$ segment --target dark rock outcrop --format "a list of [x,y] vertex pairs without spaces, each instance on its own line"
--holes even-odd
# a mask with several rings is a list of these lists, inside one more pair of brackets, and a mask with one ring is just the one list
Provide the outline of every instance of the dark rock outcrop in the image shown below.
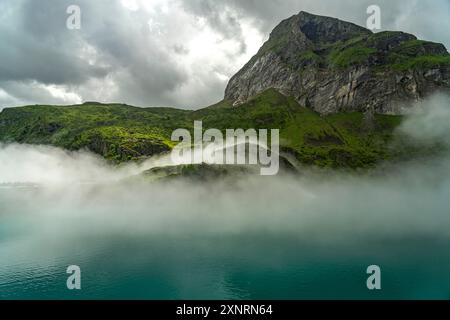
[[230,100],[235,106],[239,106],[261,92],[270,88],[276,89],[284,95],[293,96],[302,105],[310,108],[322,114],[353,111],[387,114],[400,114],[404,105],[409,102],[417,100],[439,90],[450,90],[450,56],[445,47],[441,44],[418,40],[415,36],[401,32],[387,32],[373,33],[369,30],[351,23],[332,18],[314,15],[304,12],[300,13],[280,23],[272,32],[269,39],[252,59],[231,79],[226,89],[225,99]]

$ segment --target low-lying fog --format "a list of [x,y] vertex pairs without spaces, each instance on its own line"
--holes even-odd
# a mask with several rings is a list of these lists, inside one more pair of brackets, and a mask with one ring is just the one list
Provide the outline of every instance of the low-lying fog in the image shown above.
[[[281,176],[275,177],[243,176],[207,183],[198,183],[177,181],[159,184],[146,183],[122,179],[138,174],[146,169],[164,164],[167,158],[152,159],[140,165],[127,165],[117,168],[108,165],[101,158],[86,152],[68,152],[53,147],[8,144],[0,146],[0,218],[2,231],[13,227],[13,217],[21,220],[29,233],[53,239],[55,235],[76,236],[104,233],[122,235],[188,235],[192,234],[211,235],[257,233],[294,234],[309,241],[327,242],[348,241],[369,241],[373,239],[420,237],[446,238],[450,236],[450,157],[418,162],[413,161],[387,169],[376,175],[340,173],[322,174],[304,172],[301,176]],[[417,107],[400,130],[421,142],[437,139],[450,144],[450,100],[443,96],[436,96]],[[40,184],[36,187],[15,185],[11,183],[23,183]]]

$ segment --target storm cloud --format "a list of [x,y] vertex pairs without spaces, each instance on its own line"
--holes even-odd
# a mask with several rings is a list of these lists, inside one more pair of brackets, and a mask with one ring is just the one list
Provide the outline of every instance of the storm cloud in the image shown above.
[[[242,0],[213,1],[209,0],[117,0],[113,1],[63,0],[1,0],[0,5],[0,108],[34,103],[61,104],[80,103],[84,101],[123,102],[140,106],[173,106],[181,108],[199,108],[221,100],[227,81],[258,49],[268,37],[271,30],[282,20],[303,10],[318,14],[338,17],[364,26],[367,18],[366,10],[369,5],[378,4],[382,11],[382,29],[387,30],[400,30],[416,34],[420,38],[444,43],[449,48],[450,42],[450,2],[446,0],[438,0],[431,2],[399,0],[395,1],[379,0],[375,3],[371,1],[295,0]],[[81,30],[70,30],[66,27],[67,9],[71,5],[78,5],[81,10]]]

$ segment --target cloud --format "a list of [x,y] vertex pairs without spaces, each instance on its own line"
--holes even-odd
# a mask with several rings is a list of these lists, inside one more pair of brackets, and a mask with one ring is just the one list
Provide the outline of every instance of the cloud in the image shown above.
[[[412,33],[423,39],[444,43],[450,49],[450,36],[445,32],[450,26],[450,2],[446,0],[438,0],[428,3],[417,0],[410,1],[400,0],[380,0],[376,1],[368,0],[357,1],[347,0],[287,0],[263,1],[249,0],[245,1],[235,0],[227,0],[228,4],[239,9],[244,16],[252,16],[259,21],[261,31],[267,34],[281,21],[301,11],[307,11],[316,14],[335,17],[364,26],[366,25],[367,17],[366,10],[371,5],[377,5],[381,8],[382,24],[382,30],[397,30]],[[196,2],[213,2],[213,0],[197,0]]]
[[58,186],[72,184],[95,183],[113,183],[138,175],[144,171],[156,167],[174,165],[170,155],[155,156],[140,163],[130,163],[120,166],[113,166],[107,163],[104,159],[97,155],[84,150],[76,151],[69,151],[54,147],[41,145],[37,146],[18,144],[6,144],[0,143],[0,184],[34,184],[46,186]]
[[445,94],[436,94],[429,98],[416,104],[410,112],[411,113],[406,120],[401,124],[400,131],[405,134],[414,139],[415,142],[424,144],[428,144],[433,141],[442,143],[450,148],[450,96]]
[[[197,108],[211,104],[221,99],[228,79],[258,50],[273,28],[282,20],[304,10],[319,14],[333,16],[364,25],[367,18],[366,9],[374,1],[301,0],[258,0],[226,0],[222,1],[202,0],[132,0],[98,1],[78,0],[82,15],[82,30],[70,30],[66,29],[67,7],[75,3],[70,0],[5,0],[0,3],[0,107],[40,103],[72,104],[90,100],[105,102],[123,102],[143,106],[173,106],[183,108]],[[432,4],[419,1],[395,1],[379,0],[378,4],[382,10],[383,29],[401,30],[413,33],[422,38],[440,42],[450,46],[450,35],[446,32],[450,27],[450,1],[436,0]]]

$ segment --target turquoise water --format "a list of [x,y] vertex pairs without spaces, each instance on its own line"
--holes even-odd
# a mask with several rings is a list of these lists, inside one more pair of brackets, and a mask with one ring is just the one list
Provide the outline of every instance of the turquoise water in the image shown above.
[[[83,196],[85,205],[76,204],[80,197],[73,197],[61,204],[52,197],[34,188],[17,189],[0,189],[0,299],[450,299],[450,240],[430,232],[395,236],[368,236],[360,231],[347,239],[346,233],[351,233],[353,221],[347,220],[342,224],[350,227],[344,231],[336,231],[332,241],[318,241],[313,237],[303,235],[307,230],[296,232],[259,227],[252,229],[237,228],[235,232],[205,232],[203,226],[186,232],[174,231],[172,221],[162,223],[151,219],[146,222],[156,228],[131,231],[129,223],[136,217],[127,216],[113,227],[111,220],[115,219],[108,206],[97,197],[91,203]],[[382,291],[369,291],[366,286],[367,267],[374,264],[380,266],[382,271]],[[70,292],[66,287],[68,265],[77,265],[81,268],[82,290]],[[329,224],[319,221],[308,226],[312,233],[331,232]],[[127,215],[126,207],[132,208],[132,203],[125,202],[117,209],[120,215]],[[106,214],[91,220],[79,214],[80,210],[91,216],[107,210]],[[169,210],[163,206],[148,211],[149,216],[157,210]],[[242,207],[240,214],[250,214],[251,209]],[[210,220],[211,224],[223,224],[223,220]],[[45,202],[50,198],[54,201],[50,206]],[[157,206],[154,201],[145,204]],[[189,213],[189,204],[184,210]],[[182,223],[189,230],[189,225]]]
[[[297,242],[292,238],[275,238],[258,235],[244,237],[213,239],[124,239],[119,240],[91,239],[72,247],[71,254],[55,253],[43,262],[24,256],[11,263],[7,263],[10,253],[2,244],[0,272],[0,298],[5,299],[77,299],[81,298],[96,299],[312,299],[345,299],[349,298],[364,299],[426,299],[431,298],[450,299],[450,262],[447,245],[425,242],[402,244],[389,243],[367,246],[316,248]],[[378,292],[367,291],[365,270],[374,260],[382,267],[382,290]],[[65,267],[76,262],[82,270],[82,290],[77,292],[66,290]],[[13,254],[20,255],[20,251]]]

